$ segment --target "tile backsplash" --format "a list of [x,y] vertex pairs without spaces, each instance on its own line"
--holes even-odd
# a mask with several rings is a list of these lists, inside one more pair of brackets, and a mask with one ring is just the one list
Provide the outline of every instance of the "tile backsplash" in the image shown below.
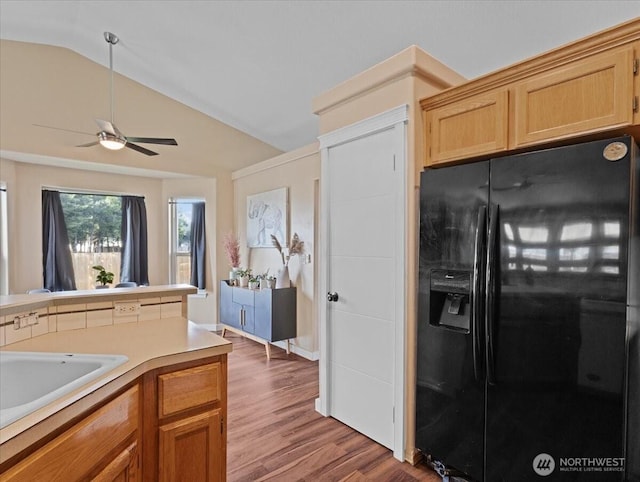
[[[168,296],[166,297],[144,298],[137,300],[126,299],[126,303],[136,303],[140,304],[138,314],[115,314],[114,301],[52,306],[33,311],[28,311],[0,317],[0,347],[37,336],[52,332],[58,332],[124,323],[132,323],[140,321],[150,321],[156,319],[182,316],[182,296]],[[13,324],[14,318],[35,312],[38,314],[38,324],[15,330]]]

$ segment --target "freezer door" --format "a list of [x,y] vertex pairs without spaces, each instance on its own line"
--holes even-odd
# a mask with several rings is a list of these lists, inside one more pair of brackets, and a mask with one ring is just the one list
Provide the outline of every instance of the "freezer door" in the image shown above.
[[538,480],[542,474],[548,480],[623,481],[626,323],[630,166],[630,154],[607,160],[606,151],[629,151],[631,139],[626,137],[491,160],[490,195],[491,225],[496,227],[494,240],[488,243],[488,272],[492,271],[486,291],[495,295],[485,325],[488,345],[487,358],[486,481]]
[[421,180],[419,293],[416,438],[416,446],[427,456],[478,480],[482,477],[483,461],[484,399],[482,335],[477,329],[482,319],[482,293],[477,293],[483,282],[480,266],[484,251],[484,229],[486,206],[488,198],[488,162],[469,165],[429,170],[423,173]]

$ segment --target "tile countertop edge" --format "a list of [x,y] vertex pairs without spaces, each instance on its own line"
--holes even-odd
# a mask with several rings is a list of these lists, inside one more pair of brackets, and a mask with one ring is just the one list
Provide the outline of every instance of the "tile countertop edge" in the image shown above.
[[58,306],[77,303],[88,303],[106,301],[123,301],[129,299],[140,299],[165,296],[183,296],[197,293],[197,288],[190,285],[180,284],[173,285],[155,285],[130,288],[117,288],[86,290],[64,291],[49,293],[2,295],[0,299],[0,316],[9,316],[16,313],[52,306]]
[[[0,465],[6,461],[99,403],[113,395],[149,371],[165,366],[226,354],[232,352],[232,343],[182,318],[170,318],[160,320],[75,330],[59,333],[53,333],[3,347],[7,351],[36,351],[94,353],[99,351],[91,349],[101,345],[100,353],[124,354],[129,357],[129,361],[79,388],[24,417],[0,429]],[[139,350],[131,350],[135,339],[132,335],[137,335],[137,342],[146,345]],[[93,340],[85,350],[76,345]],[[110,340],[115,341],[109,347]]]

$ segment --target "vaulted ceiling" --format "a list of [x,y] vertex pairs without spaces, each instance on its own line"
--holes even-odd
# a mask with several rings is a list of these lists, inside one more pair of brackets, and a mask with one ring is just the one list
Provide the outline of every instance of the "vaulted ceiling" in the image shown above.
[[[290,150],[311,143],[317,136],[317,120],[311,110],[312,98],[414,43],[465,77],[473,78],[640,15],[640,2],[611,0],[529,1],[436,0],[414,1],[357,0],[351,1],[168,1],[56,1],[0,0],[0,38],[64,47],[108,67],[108,47],[102,33],[110,30],[122,39],[114,48],[114,67],[116,72],[274,147],[273,152]],[[239,161],[238,167],[262,160],[268,150]],[[150,135],[171,134],[171,122],[178,124],[180,119],[163,119],[167,131]]]

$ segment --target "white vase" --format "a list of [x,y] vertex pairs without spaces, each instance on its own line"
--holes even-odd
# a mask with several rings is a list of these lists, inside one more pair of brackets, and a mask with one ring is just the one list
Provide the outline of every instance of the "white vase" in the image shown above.
[[241,287],[247,287],[249,279],[248,275],[243,277],[238,277],[239,285]]
[[259,284],[260,289],[264,289],[268,288],[268,280],[264,278],[261,278]]
[[290,279],[289,275],[288,266],[284,265],[277,273],[276,278],[276,289],[281,288],[290,288]]

